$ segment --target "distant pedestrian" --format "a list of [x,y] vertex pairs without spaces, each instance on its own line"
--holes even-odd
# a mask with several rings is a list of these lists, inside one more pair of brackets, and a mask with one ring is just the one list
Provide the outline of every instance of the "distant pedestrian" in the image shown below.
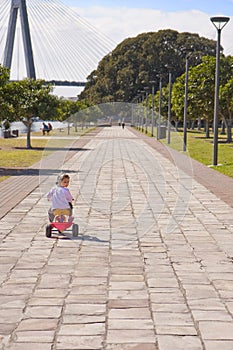
[[124,121],[123,123],[122,121],[122,127],[124,130],[125,125]]
[[53,128],[51,123],[48,123],[48,128],[50,132]]
[[49,132],[49,128],[47,124],[44,122],[43,121],[42,130],[42,134],[45,135],[46,131],[48,133]]

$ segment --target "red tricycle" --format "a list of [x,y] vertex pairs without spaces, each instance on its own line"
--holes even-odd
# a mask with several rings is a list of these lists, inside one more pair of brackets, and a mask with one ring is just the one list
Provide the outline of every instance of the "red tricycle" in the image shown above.
[[52,234],[52,230],[55,229],[59,232],[57,233],[62,233],[72,226],[72,233],[73,237],[77,237],[79,232],[79,228],[78,224],[73,223],[73,218],[70,214],[70,210],[68,209],[55,209],[53,212],[52,220],[50,214],[49,215],[51,222],[46,227],[46,237],[50,238]]

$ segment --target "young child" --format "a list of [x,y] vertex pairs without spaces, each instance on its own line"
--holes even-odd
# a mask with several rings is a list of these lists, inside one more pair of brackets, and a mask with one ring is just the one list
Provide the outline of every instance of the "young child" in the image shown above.
[[72,204],[73,198],[68,188],[70,180],[70,176],[67,174],[62,174],[57,177],[57,179],[56,186],[51,189],[47,194],[47,199],[52,202],[52,206],[50,210],[49,211],[49,217],[50,221],[53,221],[54,219],[58,221],[65,221],[65,215],[69,216],[69,221],[73,221],[72,212]]

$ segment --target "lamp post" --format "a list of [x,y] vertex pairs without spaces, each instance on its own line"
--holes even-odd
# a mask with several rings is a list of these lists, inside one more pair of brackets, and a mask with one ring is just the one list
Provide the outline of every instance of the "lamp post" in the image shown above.
[[152,84],[152,114],[151,119],[152,117],[151,124],[151,135],[153,138],[154,134],[154,94],[155,82],[153,79],[152,81],[148,82]]
[[140,120],[141,110],[140,112],[141,108],[140,106],[141,98],[140,93],[139,95],[138,93],[137,106],[137,129],[140,130]]
[[157,135],[157,139],[159,140],[161,135],[160,130],[161,132],[161,113],[162,97],[162,76],[160,73],[159,80],[159,113],[158,118]]
[[143,90],[140,91],[142,95],[142,101],[141,99],[142,103],[142,116],[141,121],[142,119],[141,124],[141,131],[144,132],[144,95],[145,91]]
[[138,92],[138,130],[140,130],[141,122],[141,106],[140,104],[142,101],[141,91],[140,90],[136,91]]
[[148,123],[148,89],[149,89],[148,87],[144,87],[144,89],[146,93],[146,115],[145,128],[145,132],[147,135]]
[[184,112],[183,129],[183,151],[186,152],[187,146],[187,115],[188,97],[188,77],[189,63],[189,59],[193,51],[194,50],[189,50],[189,51],[186,55],[186,63],[185,80],[185,91],[184,108]]
[[170,138],[171,122],[171,100],[172,84],[172,74],[171,70],[173,68],[169,65],[166,65],[167,68],[169,73],[169,85],[168,102],[168,113],[167,130],[168,130],[167,143],[170,144]]
[[220,58],[220,47],[221,31],[231,18],[227,17],[211,17],[210,19],[213,24],[217,30],[217,36],[216,57],[216,61],[215,82],[215,88],[214,109],[214,130],[213,151],[213,165],[217,167],[218,159],[218,121],[219,99],[219,80]]

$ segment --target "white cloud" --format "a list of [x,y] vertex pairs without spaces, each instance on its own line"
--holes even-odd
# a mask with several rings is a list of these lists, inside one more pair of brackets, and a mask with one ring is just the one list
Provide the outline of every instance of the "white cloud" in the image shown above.
[[[101,7],[91,7],[85,8],[75,7],[75,11],[97,29],[117,43],[117,44],[128,37],[133,37],[141,33],[152,31],[157,31],[161,29],[173,29],[182,32],[187,32],[196,33],[204,37],[215,40],[217,39],[217,32],[210,20],[211,15],[197,10],[172,12],[163,12],[158,10],[120,7],[111,8]],[[233,55],[232,35],[233,29],[233,17],[224,29],[221,36],[221,43],[224,48],[224,53]]]

